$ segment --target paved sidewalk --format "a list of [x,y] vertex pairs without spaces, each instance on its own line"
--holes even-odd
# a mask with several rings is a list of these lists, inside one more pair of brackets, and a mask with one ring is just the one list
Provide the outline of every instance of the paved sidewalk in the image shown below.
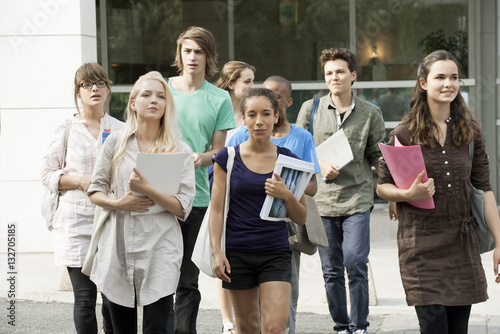
[[[17,254],[17,269],[15,291],[15,327],[9,325],[9,302],[7,298],[10,287],[7,265],[7,256],[4,252],[0,257],[0,270],[3,276],[0,280],[0,318],[0,333],[49,333],[53,334],[66,333],[74,333],[72,318],[72,292],[59,290],[59,285],[64,269],[53,265],[53,253],[31,254]],[[387,220],[387,214],[381,206],[372,212],[372,239],[370,261],[375,289],[378,302],[376,306],[370,306],[370,322],[369,333],[405,333],[418,334],[418,323],[413,308],[406,306],[404,293],[398,270],[397,251],[395,237],[396,223]],[[306,333],[327,334],[333,333],[333,323],[328,313],[319,257],[316,253],[312,256],[303,255],[301,261],[300,294],[297,319],[297,333]],[[500,333],[500,286],[494,283],[491,253],[486,253],[482,258],[489,285],[488,292],[490,299],[486,302],[473,306],[470,322],[469,334]],[[200,278],[200,289],[202,293],[202,302],[197,326],[199,334],[220,333],[221,319],[214,288],[215,280],[201,273]]]

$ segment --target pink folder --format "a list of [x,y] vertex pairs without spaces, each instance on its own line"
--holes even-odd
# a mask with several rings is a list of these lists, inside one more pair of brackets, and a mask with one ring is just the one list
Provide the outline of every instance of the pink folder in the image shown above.
[[[425,169],[425,165],[420,145],[403,146],[395,136],[395,145],[393,146],[383,144],[379,144],[382,153],[397,187],[403,189],[409,189],[420,172]],[[416,207],[424,209],[434,209],[435,205],[432,197],[427,199],[418,201],[408,201],[408,203]],[[428,180],[427,172],[426,170],[421,182],[424,182]]]

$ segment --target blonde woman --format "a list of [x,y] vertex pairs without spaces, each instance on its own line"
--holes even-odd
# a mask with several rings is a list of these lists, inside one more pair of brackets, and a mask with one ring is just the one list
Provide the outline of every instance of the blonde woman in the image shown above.
[[[74,96],[76,111],[70,119],[60,122],[55,129],[44,159],[44,164],[41,177],[42,183],[54,192],[60,191],[59,206],[54,218],[53,231],[55,264],[67,267],[74,294],[74,320],[76,333],[98,333],[95,306],[96,308],[97,290],[95,284],[85,275],[80,272],[90,244],[95,207],[90,201],[86,193],[96,158],[103,141],[104,131],[112,131],[123,128],[123,122],[108,115],[105,111],[110,100],[111,90],[111,82],[105,70],[98,63],[85,63],[76,71],[74,79]],[[102,308],[103,320],[103,329],[105,333],[112,333],[105,301]],[[61,166],[64,156],[65,165]]]
[[[113,211],[104,224],[90,276],[109,302],[111,318],[115,333],[137,333],[137,306],[144,306],[143,319],[143,333],[167,333],[169,314],[173,306],[173,295],[178,284],[183,253],[182,235],[178,220],[185,220],[190,213],[195,193],[194,169],[192,152],[188,145],[180,140],[177,115],[172,95],[165,81],[158,72],[149,72],[138,79],[131,92],[127,108],[127,122],[121,133],[111,135],[106,142],[97,160],[89,191],[91,201],[97,205]],[[159,192],[148,181],[135,166],[138,152],[163,153],[183,150],[188,153],[185,158],[179,190],[173,197]],[[131,211],[146,212],[155,202],[167,210],[160,213],[132,216]],[[139,192],[147,196],[143,198],[133,196],[132,191]],[[113,197],[108,196],[110,192],[114,193]]]

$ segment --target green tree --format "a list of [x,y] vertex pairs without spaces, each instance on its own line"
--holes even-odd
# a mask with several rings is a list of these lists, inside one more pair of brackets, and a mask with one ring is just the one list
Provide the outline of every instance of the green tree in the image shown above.
[[423,47],[423,53],[428,54],[436,50],[447,50],[455,56],[462,66],[463,73],[467,76],[468,74],[468,39],[467,32],[460,30],[455,32],[447,38],[445,32],[441,29],[440,29],[427,35],[417,44]]

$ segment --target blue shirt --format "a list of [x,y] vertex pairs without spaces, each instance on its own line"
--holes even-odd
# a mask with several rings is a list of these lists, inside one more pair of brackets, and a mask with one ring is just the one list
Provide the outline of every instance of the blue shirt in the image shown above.
[[[287,148],[302,160],[316,164],[315,165],[315,173],[320,173],[320,169],[315,149],[315,145],[313,137],[309,131],[297,126],[291,125],[291,129],[288,135],[282,138],[271,138],[271,140],[275,145]],[[240,144],[249,139],[249,133],[247,128],[243,127],[236,131],[236,132],[229,141],[227,146],[235,146]]]
[[[230,183],[230,201],[228,215],[226,223],[226,249],[238,251],[249,252],[276,250],[286,249],[290,247],[288,240],[288,229],[285,221],[269,221],[260,219],[260,212],[266,196],[264,186],[267,179],[272,177],[272,172],[264,174],[255,173],[247,168],[243,162],[240,155],[239,145],[235,147],[235,156]],[[225,172],[228,158],[227,148],[224,148],[217,153],[213,159]],[[281,147],[277,147],[277,153],[297,158],[295,154],[291,153],[288,149]]]

